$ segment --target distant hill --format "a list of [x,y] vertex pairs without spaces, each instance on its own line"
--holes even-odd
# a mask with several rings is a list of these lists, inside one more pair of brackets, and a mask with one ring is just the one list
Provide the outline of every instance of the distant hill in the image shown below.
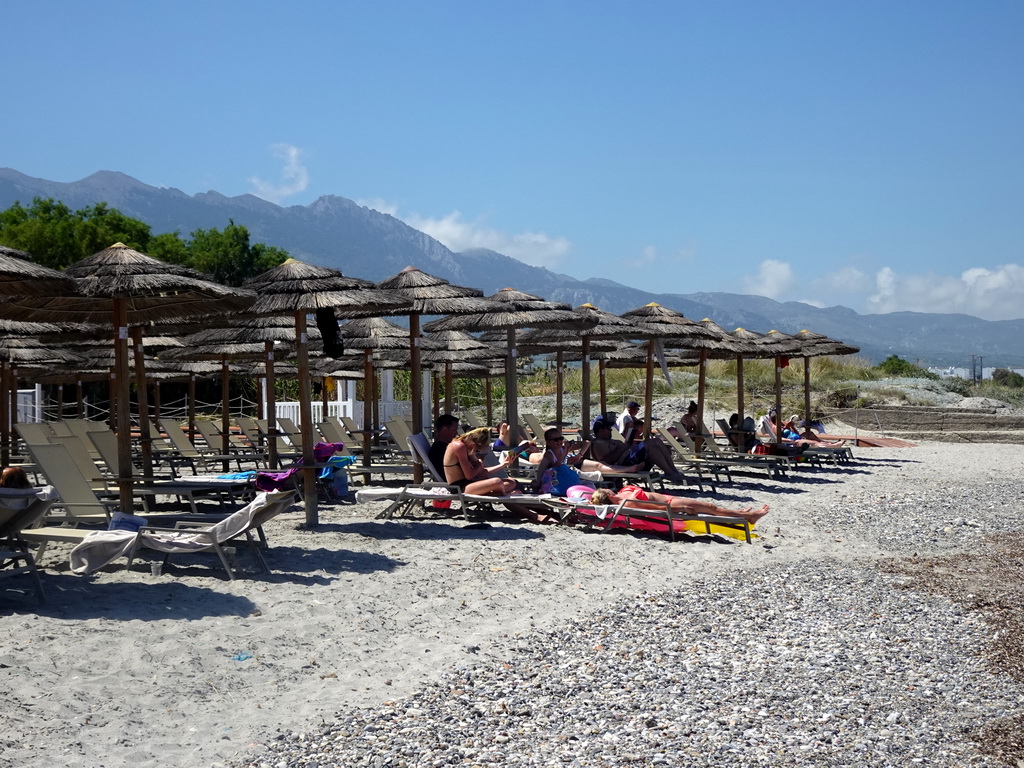
[[877,362],[892,354],[933,366],[968,365],[972,354],[984,355],[985,365],[1024,367],[1024,320],[987,321],[969,316],[904,312],[878,315],[861,315],[846,307],[818,308],[798,302],[781,303],[762,297],[725,293],[653,294],[605,279],[580,279],[523,263],[491,250],[477,249],[454,253],[436,240],[393,217],[335,195],[323,196],[307,206],[280,206],[248,194],[229,198],[214,191],[189,196],[178,189],[153,187],[119,172],[101,171],[77,182],[61,183],[31,177],[12,169],[0,169],[0,210],[18,201],[28,205],[34,197],[54,197],[75,210],[101,201],[149,224],[155,232],[177,231],[184,236],[199,228],[224,227],[230,219],[248,228],[254,239],[287,249],[295,258],[337,268],[349,275],[379,281],[411,265],[456,283],[476,287],[488,294],[508,286],[574,305],[589,302],[616,314],[655,301],[695,319],[710,317],[725,327],[792,332],[807,328],[861,347],[863,355]]

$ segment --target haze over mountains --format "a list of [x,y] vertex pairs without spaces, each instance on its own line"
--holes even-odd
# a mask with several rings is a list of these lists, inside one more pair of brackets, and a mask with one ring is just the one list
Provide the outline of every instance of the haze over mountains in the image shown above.
[[229,198],[214,191],[189,196],[178,189],[153,187],[119,172],[101,171],[77,182],[65,183],[34,178],[9,168],[0,169],[0,210],[18,201],[28,206],[35,197],[59,199],[75,210],[101,201],[149,224],[154,233],[176,231],[186,237],[195,229],[222,228],[231,220],[248,228],[254,240],[286,249],[294,258],[339,269],[347,275],[379,281],[411,264],[450,281],[482,289],[486,295],[507,286],[575,305],[588,302],[616,314],[655,301],[697,320],[708,316],[726,328],[743,327],[763,332],[774,328],[789,333],[806,328],[861,347],[863,355],[877,362],[892,354],[927,365],[968,366],[972,355],[982,355],[986,366],[1024,366],[1024,320],[988,321],[965,315],[902,312],[864,316],[844,307],[819,308],[797,302],[780,303],[767,298],[726,293],[653,294],[604,279],[579,279],[520,262],[500,253],[482,249],[454,253],[439,242],[395,218],[336,195],[324,196],[306,206],[279,206],[249,194]]

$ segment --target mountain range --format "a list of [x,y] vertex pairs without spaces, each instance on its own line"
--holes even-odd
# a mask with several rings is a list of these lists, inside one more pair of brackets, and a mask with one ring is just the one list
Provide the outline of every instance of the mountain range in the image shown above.
[[231,220],[248,228],[253,240],[283,248],[298,259],[339,269],[345,274],[378,282],[411,265],[452,282],[482,289],[486,295],[508,286],[575,306],[587,302],[617,314],[653,301],[696,319],[710,317],[725,328],[743,327],[763,332],[772,329],[791,333],[806,328],[860,347],[864,356],[877,362],[892,354],[926,365],[969,366],[972,355],[982,355],[987,366],[1024,367],[1024,320],[988,321],[967,315],[905,312],[863,315],[843,306],[820,308],[798,302],[779,302],[763,297],[728,293],[654,294],[605,279],[580,279],[524,263],[494,251],[479,248],[455,253],[438,241],[395,218],[336,195],[326,195],[305,206],[280,206],[249,194],[227,197],[215,191],[190,195],[173,188],[151,186],[117,171],[99,171],[77,182],[63,183],[34,178],[9,168],[0,168],[0,210],[19,201],[26,206],[36,197],[58,199],[74,210],[102,202],[150,225],[154,233],[176,232],[185,237],[197,229],[222,228]]

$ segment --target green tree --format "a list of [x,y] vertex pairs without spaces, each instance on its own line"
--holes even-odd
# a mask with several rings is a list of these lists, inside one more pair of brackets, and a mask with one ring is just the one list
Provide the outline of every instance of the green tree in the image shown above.
[[895,355],[891,355],[876,367],[884,375],[895,377],[913,377],[920,378],[939,379],[937,375],[921,367],[907,361]]
[[249,230],[229,219],[229,225],[222,231],[215,229],[194,231],[188,247],[190,258],[189,266],[211,276],[217,281],[227,285],[238,286],[251,277],[280,264],[288,257],[287,251],[260,243],[251,244]]
[[992,374],[992,379],[994,383],[1004,386],[1014,388],[1024,388],[1024,376],[1014,371],[1004,368],[996,368]]
[[249,278],[281,263],[289,256],[283,249],[259,243],[251,244],[249,230],[230,221],[224,229],[196,230],[188,242],[175,233],[151,234],[149,225],[126,215],[102,202],[74,212],[60,201],[36,198],[27,209],[18,202],[0,214],[0,243],[29,252],[36,262],[52,268],[62,268],[120,241],[157,259],[193,268],[224,284],[238,286]]

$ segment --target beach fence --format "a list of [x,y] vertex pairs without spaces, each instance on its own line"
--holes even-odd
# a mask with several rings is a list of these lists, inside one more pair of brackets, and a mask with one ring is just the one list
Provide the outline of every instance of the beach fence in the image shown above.
[[[363,422],[364,402],[355,398],[356,388],[354,380],[337,379],[336,398],[327,402],[327,418],[344,417],[352,418],[361,429],[367,426]],[[378,403],[379,422],[383,423],[395,417],[409,417],[412,413],[411,400],[394,400],[394,378],[393,371],[387,370],[380,374],[381,397]],[[289,418],[300,424],[299,411],[299,403],[295,401],[278,401],[276,405],[275,413],[277,417]],[[424,376],[424,393],[423,404],[424,424],[429,424],[432,419],[430,408],[431,397],[430,376],[427,372]],[[311,404],[313,422],[324,420],[323,402],[314,400]]]
[[[18,423],[40,422],[44,420],[42,385],[37,384],[33,389],[17,389],[17,398],[16,419]],[[10,428],[10,422],[7,427]]]

